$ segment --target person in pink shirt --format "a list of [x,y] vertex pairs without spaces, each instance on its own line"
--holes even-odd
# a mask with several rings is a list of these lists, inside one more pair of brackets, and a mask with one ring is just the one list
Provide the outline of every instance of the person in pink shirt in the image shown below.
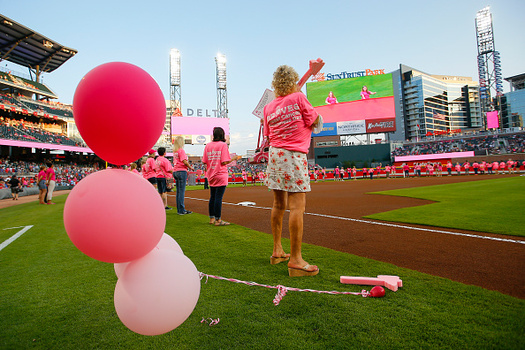
[[486,166],[486,162],[484,161],[482,161],[479,165],[480,174],[483,175],[485,172]]
[[184,202],[186,185],[188,174],[188,169],[193,171],[193,166],[189,163],[188,158],[184,150],[184,139],[181,135],[174,138],[173,147],[173,155],[174,163],[173,176],[175,181],[176,191],[176,201],[177,211],[179,215],[184,215],[191,214],[191,211],[186,210]]
[[443,170],[443,166],[441,162],[438,162],[437,165],[437,175],[438,177],[442,177]]
[[246,187],[247,183],[247,173],[245,169],[242,169],[241,175],[243,183],[243,187]]
[[418,175],[416,176],[421,177],[421,168],[422,168],[420,164],[418,163],[416,163],[414,167],[414,175]]
[[366,179],[368,176],[368,169],[364,167],[362,170],[362,175],[363,179]]
[[493,173],[494,171],[497,176],[499,173],[499,163],[496,161],[495,160],[492,164]]
[[[288,266],[289,276],[312,276],[318,274],[319,268],[306,262],[302,256],[303,217],[306,203],[306,192],[310,191],[310,180],[308,174],[308,167],[307,154],[311,139],[312,130],[319,121],[319,115],[297,86],[299,76],[293,68],[283,65],[274,72],[272,84],[276,98],[264,107],[263,131],[270,144],[269,158],[266,183],[269,189],[273,191],[274,198],[271,216],[271,223],[273,238],[273,252],[269,262],[273,264],[289,260]],[[282,246],[281,239],[283,218],[288,204],[290,212],[289,219],[289,227],[291,246],[291,254],[286,254]]]
[[334,179],[335,181],[339,181],[340,179],[340,171],[338,166],[336,166],[336,168],[334,170]]
[[503,161],[502,160],[499,164],[499,169],[501,170],[502,174],[505,174],[506,163]]
[[396,176],[396,174],[397,168],[395,164],[392,164],[390,168],[391,178],[395,178]]
[[456,173],[457,175],[461,175],[461,166],[458,161],[455,166]]
[[479,164],[477,161],[474,161],[472,165],[472,167],[474,170],[475,175],[478,175],[480,165]]
[[129,171],[139,176],[141,176],[141,175],[137,169],[137,163],[132,163],[130,167],[130,170]]
[[409,173],[410,168],[408,164],[404,163],[403,163],[402,167],[404,175],[404,178],[406,178],[410,176]]
[[227,165],[233,161],[241,158],[241,156],[231,159],[225,137],[225,131],[220,127],[213,128],[213,140],[205,146],[202,162],[206,165],[206,172],[210,189],[210,198],[208,207],[209,211],[210,223],[216,226],[223,226],[230,225],[230,223],[222,220],[222,200],[228,181],[228,170]]
[[45,204],[44,199],[47,187],[46,186],[46,166],[42,165],[37,175],[37,182],[39,190],[39,203],[41,204]]
[[448,174],[448,176],[451,176],[452,174],[452,165],[451,161],[448,161],[446,165],[447,170]]
[[469,170],[471,165],[470,164],[467,160],[463,165],[465,170],[465,174],[468,175],[469,175]]
[[362,87],[361,96],[362,99],[368,99],[371,97],[369,96],[377,93],[369,91],[367,86],[366,85]]
[[327,98],[326,97],[325,103],[328,104],[334,104],[338,103],[337,99],[334,95],[332,91],[330,91]]
[[385,167],[385,172],[386,178],[389,178],[390,176],[390,167],[391,169],[390,165],[387,164]]
[[434,165],[431,163],[430,162],[427,166],[427,169],[429,173],[429,176],[434,176]]
[[508,173],[510,174],[514,172],[514,161],[511,160],[513,159],[509,159],[506,164],[507,164]]
[[355,181],[356,179],[357,170],[355,166],[353,166],[352,170],[351,168],[352,174],[352,176]]
[[172,208],[168,206],[167,201],[167,191],[168,193],[167,184],[167,178],[169,178],[169,174],[173,174],[173,168],[169,160],[164,157],[166,150],[164,147],[159,147],[157,151],[158,155],[157,159],[155,160],[156,164],[155,170],[157,178],[157,188],[160,195],[163,201],[166,210],[171,210]]
[[155,150],[151,149],[148,153],[148,157],[142,165],[142,173],[143,177],[147,180],[157,189],[157,184],[155,168],[156,168],[155,158],[156,152]]
[[52,200],[53,192],[56,185],[56,175],[54,170],[54,166],[52,162],[48,162],[46,163],[47,167],[46,173],[47,187],[48,191],[47,192],[47,204],[55,204]]

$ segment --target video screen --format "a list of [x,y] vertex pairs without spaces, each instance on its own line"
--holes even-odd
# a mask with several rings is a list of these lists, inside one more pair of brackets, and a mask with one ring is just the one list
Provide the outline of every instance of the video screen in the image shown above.
[[325,127],[322,132],[312,136],[342,135],[383,132],[395,131],[395,109],[392,74],[384,74],[365,76],[354,78],[328,80],[317,82],[311,82],[306,85],[307,97],[310,102],[323,117]]

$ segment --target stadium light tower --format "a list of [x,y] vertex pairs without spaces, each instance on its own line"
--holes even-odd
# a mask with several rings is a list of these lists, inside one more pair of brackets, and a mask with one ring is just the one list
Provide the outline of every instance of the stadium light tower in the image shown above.
[[500,98],[503,94],[503,82],[501,68],[500,53],[495,50],[492,17],[489,5],[477,12],[475,21],[476,27],[478,54],[477,58],[478,64],[478,68],[480,91],[481,108],[483,113],[494,110],[500,110],[499,102]]
[[174,115],[181,115],[181,66],[180,51],[176,49],[171,49],[170,52],[170,117]]
[[223,118],[228,118],[227,99],[227,91],[226,68],[226,57],[224,54],[218,53],[215,58],[216,64],[217,86],[217,103],[218,117]]

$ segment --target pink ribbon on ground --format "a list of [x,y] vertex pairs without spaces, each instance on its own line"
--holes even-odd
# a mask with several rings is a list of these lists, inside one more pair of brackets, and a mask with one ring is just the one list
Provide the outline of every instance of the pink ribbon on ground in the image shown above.
[[283,298],[287,293],[288,291],[309,292],[317,293],[321,294],[342,295],[360,295],[363,297],[367,297],[371,294],[368,291],[363,289],[361,292],[350,292],[328,291],[322,291],[310,289],[303,289],[288,287],[281,285],[274,286],[239,280],[238,279],[228,278],[206,274],[199,271],[199,273],[201,280],[205,277],[206,279],[205,283],[207,283],[209,278],[228,281],[247,285],[252,286],[258,286],[273,289],[277,289],[277,293],[273,300],[273,304],[277,306]]

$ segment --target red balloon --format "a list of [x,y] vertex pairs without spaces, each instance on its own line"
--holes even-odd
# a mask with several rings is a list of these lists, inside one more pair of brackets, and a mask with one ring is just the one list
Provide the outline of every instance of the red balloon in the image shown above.
[[127,262],[141,258],[151,251],[160,241],[165,229],[166,215],[162,200],[155,188],[146,180],[128,171],[116,169],[108,169],[91,174],[79,182],[70,193],[66,201],[64,209],[64,223],[67,234],[75,246],[85,254],[93,258],[104,262],[115,263]]
[[373,297],[384,297],[385,295],[385,291],[383,287],[379,286],[374,286],[370,291],[370,296]]
[[99,157],[112,164],[121,165],[135,161],[148,152],[154,145],[161,135],[166,118],[166,107],[163,94],[157,83],[146,71],[132,64],[121,62],[111,62],[99,66],[93,69],[84,76],[78,85],[73,100],[73,110],[75,122],[84,141]]

